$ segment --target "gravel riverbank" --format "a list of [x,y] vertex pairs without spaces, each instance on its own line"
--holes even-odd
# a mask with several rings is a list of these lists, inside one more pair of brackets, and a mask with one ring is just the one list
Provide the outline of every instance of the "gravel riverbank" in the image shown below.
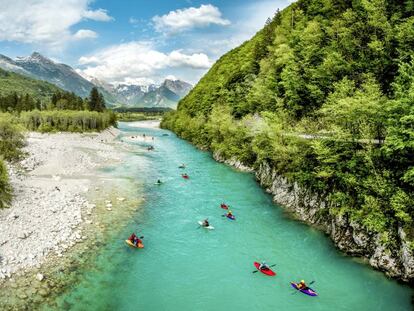
[[[98,183],[100,174],[97,168],[104,166],[121,162],[123,154],[120,150],[122,144],[114,140],[120,132],[116,129],[112,128],[98,134],[81,134],[63,133],[51,134],[29,133],[27,137],[27,145],[25,149],[27,156],[23,161],[9,166],[10,179],[15,193],[12,208],[0,210],[0,280],[9,278],[17,272],[40,266],[50,253],[63,258],[65,250],[86,238],[82,235],[81,226],[82,222],[88,222],[88,216],[92,214],[96,204],[87,200],[91,192],[99,192]],[[111,209],[112,203],[108,202],[107,210]]]

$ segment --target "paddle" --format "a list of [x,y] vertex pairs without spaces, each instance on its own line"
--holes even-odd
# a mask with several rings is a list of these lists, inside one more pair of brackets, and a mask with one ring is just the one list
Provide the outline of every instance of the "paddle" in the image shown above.
[[[273,265],[268,266],[269,268],[277,265],[275,264],[271,264]],[[258,270],[256,270],[251,273],[256,273],[260,271]]]
[[[292,295],[302,290],[298,289],[295,289],[295,292],[292,293]],[[313,285],[311,284],[315,283],[315,281],[311,281],[308,285]],[[308,286],[307,286],[308,288],[310,287]]]

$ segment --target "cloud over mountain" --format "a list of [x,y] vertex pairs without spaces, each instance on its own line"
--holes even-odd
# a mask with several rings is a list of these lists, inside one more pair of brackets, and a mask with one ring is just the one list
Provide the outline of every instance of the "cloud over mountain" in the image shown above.
[[177,68],[206,69],[211,66],[211,62],[206,54],[200,53],[187,54],[180,50],[174,50],[168,53],[157,51],[152,42],[136,41],[125,43],[108,47],[88,56],[84,56],[79,59],[79,63],[84,66],[83,72],[87,75],[96,77],[111,82],[126,82],[127,79],[151,78],[162,75],[160,72],[165,69],[172,68]]

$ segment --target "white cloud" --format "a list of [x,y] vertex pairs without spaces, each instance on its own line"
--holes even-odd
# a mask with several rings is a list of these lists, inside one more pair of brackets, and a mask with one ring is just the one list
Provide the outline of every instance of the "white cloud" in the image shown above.
[[157,80],[161,75],[165,76],[162,71],[176,68],[182,70],[194,70],[206,69],[210,67],[211,63],[207,55],[200,53],[187,54],[178,49],[168,53],[161,52],[156,50],[151,42],[135,41],[109,47],[89,56],[84,56],[79,59],[79,64],[84,65],[83,73],[89,76],[93,76],[106,81],[114,83],[116,82],[121,83],[131,81],[137,81],[137,79],[146,79]]
[[95,20],[96,21],[104,21],[102,22],[111,21],[115,19],[107,14],[107,10],[102,9],[98,9],[98,10],[91,11],[93,10],[88,10],[83,13],[83,17],[87,19]]
[[174,75],[167,75],[165,78],[165,80],[170,80],[175,81],[179,79]]
[[75,39],[79,39],[79,40],[83,39],[92,38],[97,38],[98,36],[99,35],[95,32],[90,30],[85,29],[81,29],[77,31],[73,36]]
[[180,32],[194,28],[205,27],[211,24],[225,26],[230,24],[230,21],[222,18],[222,14],[218,8],[210,4],[206,5],[202,5],[198,8],[192,7],[184,9],[179,9],[175,11],[171,11],[167,14],[162,16],[154,16],[152,19],[156,31],[170,34]]
[[77,39],[81,36],[92,38],[92,30],[84,29],[80,32],[74,34],[70,28],[85,19],[90,19],[102,21],[106,21],[110,19],[105,10],[99,9],[95,11],[89,10],[89,6],[90,0],[73,0],[69,1],[65,0],[14,0],[12,4],[7,0],[0,0],[0,41],[13,41],[41,45],[45,45],[52,48],[63,48],[66,43],[72,40]]

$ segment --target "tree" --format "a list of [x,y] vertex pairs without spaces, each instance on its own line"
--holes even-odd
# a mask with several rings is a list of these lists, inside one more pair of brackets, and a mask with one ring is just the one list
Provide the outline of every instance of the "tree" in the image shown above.
[[93,87],[91,90],[88,102],[88,110],[92,111],[96,111],[101,112],[106,109],[105,105],[105,101],[102,94],[100,93],[96,87]]

